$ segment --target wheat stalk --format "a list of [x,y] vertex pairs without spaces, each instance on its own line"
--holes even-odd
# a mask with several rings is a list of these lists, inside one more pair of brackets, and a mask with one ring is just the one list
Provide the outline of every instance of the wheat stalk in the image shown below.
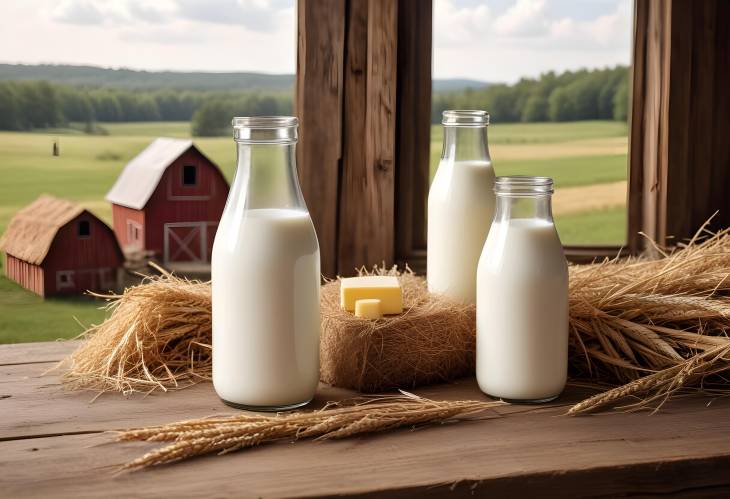
[[170,463],[211,453],[223,454],[271,442],[282,440],[314,439],[318,440],[339,439],[367,433],[381,432],[398,428],[454,421],[459,417],[495,408],[504,403],[491,401],[434,401],[401,391],[401,395],[387,396],[347,402],[328,403],[322,410],[287,413],[268,416],[259,416],[243,414],[224,417],[195,419],[158,426],[127,430],[117,434],[117,441],[133,441],[172,442],[123,465],[121,470],[134,470]]

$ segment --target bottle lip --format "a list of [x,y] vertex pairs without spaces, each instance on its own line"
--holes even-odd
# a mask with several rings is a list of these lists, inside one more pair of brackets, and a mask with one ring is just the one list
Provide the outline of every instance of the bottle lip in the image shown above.
[[446,126],[463,127],[484,127],[489,125],[490,117],[489,113],[487,111],[479,110],[447,110],[442,112],[442,125]]
[[550,195],[554,192],[553,183],[553,178],[541,176],[501,176],[496,178],[494,190],[497,195],[512,196],[523,196]]
[[250,117],[236,117],[232,118],[233,134],[234,140],[241,143],[282,144],[296,143],[298,139],[298,127],[299,121],[297,117],[287,116],[252,116]]

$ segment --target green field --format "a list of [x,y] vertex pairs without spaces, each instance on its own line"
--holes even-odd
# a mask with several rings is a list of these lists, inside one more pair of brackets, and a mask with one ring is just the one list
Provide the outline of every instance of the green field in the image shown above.
[[[489,129],[490,149],[497,175],[528,174],[553,176],[556,182],[556,222],[564,244],[621,244],[625,238],[626,215],[624,206],[626,170],[626,124],[614,122],[581,122],[554,124],[518,124],[492,125]],[[27,133],[0,132],[0,232],[4,231],[13,214],[41,194],[47,193],[79,201],[110,223],[111,209],[103,198],[125,164],[156,136],[188,137],[190,130],[189,123],[156,123],[102,124],[108,135],[83,135],[77,129]],[[100,303],[89,300],[43,300],[0,276],[0,342],[35,341],[74,336],[83,331],[74,318],[84,324],[96,323],[103,319],[104,311],[98,309]],[[219,165],[230,180],[234,170],[235,154],[233,141],[229,137],[195,139],[199,148]],[[433,126],[432,131],[431,169],[435,170],[441,150],[441,126]],[[60,157],[53,157],[51,153],[54,138],[60,142]],[[599,192],[581,190],[599,187]]]

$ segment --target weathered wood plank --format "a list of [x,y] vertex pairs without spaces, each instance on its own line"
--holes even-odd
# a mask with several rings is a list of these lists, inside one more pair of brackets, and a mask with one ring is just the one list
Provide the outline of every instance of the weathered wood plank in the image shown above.
[[394,262],[395,200],[395,151],[398,3],[394,0],[351,0],[349,10],[346,57],[344,123],[345,136],[343,169],[340,190],[338,248],[338,267],[340,275],[352,275],[359,266]]
[[399,261],[406,263],[417,260],[417,251],[426,249],[426,219],[430,156],[432,21],[432,1],[398,0],[398,65],[396,129],[397,158],[396,163],[396,254]]
[[304,442],[271,445],[222,457],[213,456],[135,474],[112,476],[113,467],[140,455],[153,446],[135,443],[103,445],[111,440],[110,435],[84,435],[0,442],[0,487],[10,498],[52,495],[60,497],[91,497],[110,487],[121,496],[132,493],[156,496],[202,497],[239,495],[255,497],[354,496],[438,496],[450,492],[449,497],[469,497],[475,493],[487,496],[511,494],[570,497],[603,497],[617,495],[692,493],[711,497],[730,490],[730,401],[725,400],[709,406],[686,398],[655,417],[644,414],[615,414],[576,418],[561,417],[561,409],[537,409],[506,417],[479,420],[412,431],[403,431],[332,442]]
[[[127,398],[117,393],[108,393],[96,398],[93,392],[70,392],[65,390],[58,378],[61,370],[44,375],[49,366],[44,364],[0,366],[0,413],[14,415],[9,418],[0,418],[0,440],[4,440],[71,433],[104,431],[142,425],[158,424],[176,419],[183,419],[219,413],[231,413],[231,409],[221,403],[208,381],[185,389],[168,393],[157,392],[149,395],[137,394]],[[483,398],[473,379],[463,379],[449,385],[438,385],[418,390],[419,394],[438,399]],[[308,407],[315,408],[323,406],[326,402],[356,396],[355,392],[321,384],[314,402]],[[585,395],[586,392],[572,390],[555,405],[565,406]],[[522,412],[524,408],[520,406],[506,406],[500,413]]]
[[[587,394],[571,387],[556,405],[538,406],[508,405],[473,421],[413,431],[403,431],[332,442],[281,443],[222,457],[208,457],[140,473],[115,476],[112,467],[138,456],[152,446],[136,443],[101,445],[112,441],[109,434],[78,435],[73,433],[94,432],[160,423],[232,411],[218,401],[209,382],[176,392],[127,399],[110,393],[89,404],[92,394],[64,392],[55,375],[39,376],[48,365],[31,363],[0,366],[0,395],[12,395],[0,401],[0,488],[7,497],[95,497],[104,489],[120,495],[199,497],[235,495],[257,497],[351,496],[374,497],[451,497],[523,495],[603,497],[613,495],[680,494],[692,497],[714,497],[730,492],[730,400],[685,398],[672,402],[658,415],[611,413],[575,418],[563,416],[567,404]],[[483,397],[472,378],[417,390],[417,394],[436,399],[471,399]],[[0,346],[0,358],[8,349],[31,361],[45,355],[41,344],[20,346]],[[352,396],[352,392],[321,385],[314,408],[327,401]],[[61,344],[68,351],[75,345]]]
[[0,366],[7,365],[34,363],[46,363],[57,362],[61,360],[69,353],[78,346],[79,341],[73,340],[67,341],[30,343],[0,345]]
[[730,226],[730,198],[725,193],[730,176],[730,143],[727,139],[730,129],[730,101],[727,90],[730,86],[730,72],[727,67],[730,38],[727,28],[730,23],[730,11],[723,0],[668,0],[661,2],[637,0],[633,74],[633,96],[630,153],[629,200],[629,241],[633,251],[646,248],[646,241],[636,232],[641,231],[661,244],[677,242],[690,237],[716,210],[720,213],[713,219],[712,230]]
[[343,57],[345,24],[345,2],[338,0],[299,0],[298,5],[298,27],[297,70],[295,104],[296,113],[300,120],[300,138],[297,150],[297,160],[302,191],[316,229],[321,251],[322,274],[332,277],[336,274],[338,191],[342,136]]

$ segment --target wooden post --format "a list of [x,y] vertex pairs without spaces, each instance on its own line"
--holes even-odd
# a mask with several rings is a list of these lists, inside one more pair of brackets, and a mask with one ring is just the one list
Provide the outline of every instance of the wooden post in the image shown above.
[[638,251],[647,248],[646,240],[638,234],[639,229],[661,244],[671,244],[690,237],[715,211],[720,211],[713,221],[713,228],[730,226],[730,197],[725,195],[730,181],[730,98],[730,3],[722,0],[636,0],[633,81],[633,99],[631,117],[629,196],[629,241],[632,251]]
[[298,4],[297,71],[295,101],[296,113],[300,121],[300,137],[297,149],[297,162],[302,190],[316,229],[320,247],[323,274],[329,276],[336,275],[338,188],[342,140],[343,62],[345,26],[345,4],[340,0],[300,0]]
[[[327,276],[354,274],[357,267],[394,263],[397,258],[396,229],[404,224],[402,216],[396,217],[397,187],[405,185],[400,170],[400,157],[409,160],[403,174],[411,173],[416,182],[425,182],[421,190],[427,191],[430,125],[421,117],[430,115],[430,59],[431,3],[408,0],[349,0],[332,3],[315,0],[299,0],[297,96],[296,109],[302,124],[298,159],[305,199],[312,214],[322,249],[322,271]],[[407,51],[400,50],[399,45],[405,38]],[[327,43],[332,43],[341,48],[327,50]],[[419,45],[408,41],[414,37],[421,39]],[[418,75],[419,81],[410,80],[406,75]],[[428,37],[416,35],[423,29],[428,32]],[[429,61],[426,68],[417,65],[424,60]],[[324,129],[327,140],[317,136]]]

